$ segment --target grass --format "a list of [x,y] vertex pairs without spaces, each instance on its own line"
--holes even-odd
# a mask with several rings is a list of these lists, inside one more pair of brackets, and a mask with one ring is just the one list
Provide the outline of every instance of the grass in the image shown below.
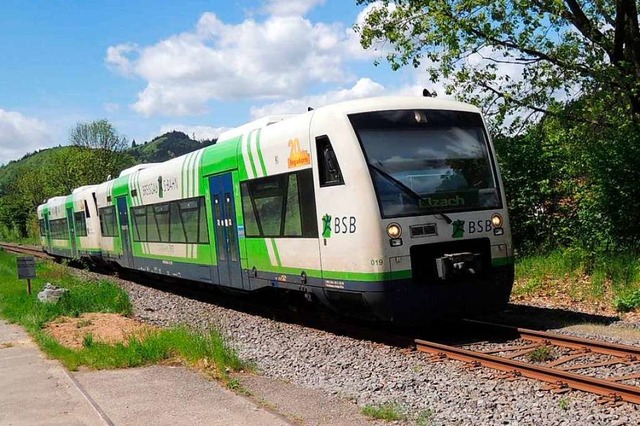
[[559,406],[563,411],[567,411],[570,407],[570,403],[568,399],[564,398],[563,398],[559,400]]
[[541,346],[528,353],[527,357],[530,362],[535,362],[539,363],[553,360],[555,359],[555,355],[552,348],[548,346]]
[[516,264],[516,282],[513,292],[514,296],[525,297],[533,296],[568,297],[573,301],[600,302],[621,312],[629,311],[640,307],[640,256],[633,253],[603,253],[593,254],[581,249],[569,248],[556,250],[545,254],[529,256],[518,260]]
[[393,421],[404,420],[406,419],[406,415],[400,406],[400,405],[394,402],[388,402],[383,404],[371,405],[365,405],[362,409],[362,413],[366,416],[375,419],[387,421]]
[[[33,294],[28,296],[25,283],[17,279],[15,256],[0,251],[0,316],[25,328],[48,356],[58,359],[69,369],[75,370],[81,366],[97,369],[121,368],[147,365],[172,360],[180,360],[198,368],[215,378],[229,383],[228,373],[249,368],[224,341],[218,331],[199,332],[184,327],[150,330],[143,335],[130,338],[127,342],[109,344],[98,342],[90,332],[84,336],[82,349],[73,349],[63,346],[43,329],[47,323],[61,316],[79,317],[82,313],[100,312],[130,315],[132,307],[127,294],[115,284],[107,280],[86,281],[73,276],[65,266],[47,262],[37,261],[37,278],[32,281]],[[47,282],[69,289],[57,304],[46,304],[39,302],[36,295]],[[90,325],[90,321],[80,320],[78,327]]]

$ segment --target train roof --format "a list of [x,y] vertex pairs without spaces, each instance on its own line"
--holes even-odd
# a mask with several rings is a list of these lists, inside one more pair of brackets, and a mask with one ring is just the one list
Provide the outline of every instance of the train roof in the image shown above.
[[316,111],[328,111],[333,110],[347,114],[370,111],[379,111],[391,109],[409,109],[413,108],[436,109],[477,112],[481,112],[478,108],[470,104],[447,99],[442,99],[430,97],[406,96],[383,96],[346,101],[317,108]]
[[128,175],[144,169],[150,168],[157,165],[161,164],[163,163],[143,163],[128,168],[121,171],[118,177],[120,177]]
[[274,123],[279,122],[292,117],[299,115],[300,114],[290,114],[288,115],[275,115],[263,117],[244,124],[235,128],[226,131],[220,134],[218,141],[222,142],[244,134],[252,130],[262,128]]
[[72,194],[77,194],[86,190],[96,189],[97,185],[86,185],[74,189],[72,192]]

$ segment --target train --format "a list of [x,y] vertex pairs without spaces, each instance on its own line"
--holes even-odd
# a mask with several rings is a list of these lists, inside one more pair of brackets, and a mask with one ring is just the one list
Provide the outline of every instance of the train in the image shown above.
[[333,104],[294,115],[264,117],[222,133],[215,144],[162,163],[141,164],[122,171],[118,177],[99,184],[78,188],[69,195],[51,198],[37,208],[43,251],[60,258],[85,258],[153,274],[165,275],[243,292],[276,291],[329,307],[334,312],[402,323],[456,316],[472,316],[505,308],[514,282],[514,257],[504,189],[493,145],[480,110],[469,104],[428,97],[377,97]]

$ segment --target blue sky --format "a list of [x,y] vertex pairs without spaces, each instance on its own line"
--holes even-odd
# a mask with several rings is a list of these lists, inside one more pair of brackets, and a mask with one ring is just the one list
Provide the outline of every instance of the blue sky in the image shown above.
[[379,52],[363,50],[351,28],[366,12],[352,0],[242,0],[122,1],[2,0],[0,8],[0,165],[41,148],[67,144],[69,131],[76,123],[108,118],[125,137],[141,142],[173,129],[182,130],[201,139],[215,136],[222,130],[268,114],[303,112],[308,105],[315,106],[353,98],[389,94],[416,94],[426,83],[426,74],[410,69],[392,72],[387,64],[372,65]]

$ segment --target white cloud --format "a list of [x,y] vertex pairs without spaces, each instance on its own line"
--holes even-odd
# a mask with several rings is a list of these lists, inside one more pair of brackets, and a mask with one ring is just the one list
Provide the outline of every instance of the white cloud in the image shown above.
[[53,140],[51,136],[51,131],[46,124],[34,118],[28,117],[18,112],[4,110],[0,108],[0,164],[19,158],[27,152],[31,152],[53,145]]
[[356,82],[354,86],[348,89],[343,89],[332,91],[319,95],[306,96],[295,99],[291,99],[280,102],[271,103],[260,107],[255,107],[251,108],[251,117],[258,118],[270,115],[288,114],[305,112],[309,106],[315,108],[322,106],[344,101],[374,96],[379,96],[385,94],[386,89],[380,84],[368,78],[362,78]]
[[183,125],[177,124],[162,125],[157,134],[164,134],[173,131],[179,131],[184,133],[196,140],[201,141],[207,139],[211,139],[218,138],[220,134],[229,129],[230,128],[224,127],[196,126]]
[[137,51],[137,45],[128,43],[126,44],[122,44],[115,46],[108,47],[105,60],[109,68],[113,71],[126,75],[131,75],[133,71],[131,61],[127,55]]
[[325,0],[267,0],[266,3],[265,10],[272,15],[281,16],[303,16],[310,10],[317,6],[325,3]]
[[297,97],[314,84],[327,83],[344,84],[350,80],[346,64],[355,59],[363,59],[367,56],[357,52],[360,47],[355,45],[353,31],[340,24],[313,23],[301,16],[279,13],[286,4],[299,14],[322,2],[315,0],[298,0],[293,2],[272,1],[267,5],[272,14],[260,23],[250,18],[238,24],[225,24],[214,13],[204,12],[193,31],[175,35],[150,46],[138,47],[130,43],[109,47],[105,60],[109,68],[122,74],[139,76],[148,82],[146,88],[139,93],[133,109],[144,116],[159,115],[181,116],[206,112],[208,101],[220,100]]

